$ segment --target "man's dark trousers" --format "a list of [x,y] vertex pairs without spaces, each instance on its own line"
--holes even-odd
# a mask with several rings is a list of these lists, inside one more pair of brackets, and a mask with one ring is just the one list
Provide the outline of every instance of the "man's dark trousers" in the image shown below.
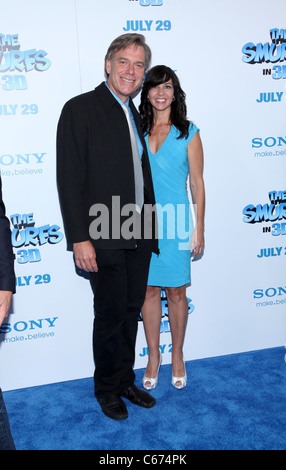
[[11,433],[6,409],[1,389],[0,390],[0,450],[15,450],[15,447],[13,439]]
[[94,300],[95,314],[93,339],[94,357],[96,367],[95,372],[95,394],[97,398],[116,393],[120,395],[134,382],[135,376],[133,369],[135,358],[135,348],[138,324],[138,317],[145,298],[152,247],[152,241],[143,239],[137,241],[137,249],[118,249],[112,250],[96,249],[96,256],[99,272],[91,275],[91,281],[94,292]]

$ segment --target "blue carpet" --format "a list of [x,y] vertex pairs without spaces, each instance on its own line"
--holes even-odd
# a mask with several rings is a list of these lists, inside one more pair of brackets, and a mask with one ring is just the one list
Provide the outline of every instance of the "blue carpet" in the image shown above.
[[[230,450],[286,450],[286,369],[284,348],[271,349],[187,362],[188,387],[178,392],[170,383],[171,377],[171,365],[161,366],[158,387],[152,392],[157,400],[157,405],[149,410],[137,407],[128,402],[129,419],[121,422],[112,421],[103,415],[98,404],[93,395],[93,379],[87,379],[7,392],[4,397],[17,450]],[[136,384],[141,387],[144,370],[137,370]]]

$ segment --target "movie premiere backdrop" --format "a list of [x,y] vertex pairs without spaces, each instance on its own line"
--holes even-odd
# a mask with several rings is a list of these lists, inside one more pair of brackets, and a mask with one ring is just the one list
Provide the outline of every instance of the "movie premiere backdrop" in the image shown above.
[[[205,154],[206,214],[206,249],[201,259],[192,262],[192,285],[188,287],[189,315],[184,352],[186,361],[284,345],[286,341],[286,286],[285,271],[286,249],[286,143],[285,120],[286,98],[286,47],[285,0],[202,0],[52,0],[39,2],[35,0],[5,2],[1,0],[0,56],[0,164],[5,202],[11,225],[17,283],[17,290],[9,315],[0,330],[0,384],[6,390],[93,376],[92,352],[93,300],[88,279],[76,272],[72,254],[67,248],[56,188],[56,127],[62,107],[69,98],[92,89],[104,80],[104,56],[109,45],[116,36],[128,32],[139,32],[144,34],[153,51],[152,65],[165,64],[177,72],[187,96],[188,116],[200,129]],[[164,363],[170,363],[172,343],[165,294],[162,290],[162,319],[160,345]],[[142,322],[139,323],[135,368],[145,368],[148,354]]]

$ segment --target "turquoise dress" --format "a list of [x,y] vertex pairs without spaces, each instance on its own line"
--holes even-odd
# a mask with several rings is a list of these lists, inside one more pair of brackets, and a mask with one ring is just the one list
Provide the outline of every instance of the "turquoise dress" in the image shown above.
[[190,246],[193,229],[193,223],[186,186],[189,170],[187,146],[199,129],[193,124],[190,125],[188,138],[177,139],[181,132],[173,125],[163,144],[155,155],[150,151],[148,140],[148,134],[145,138],[151,167],[156,203],[158,219],[159,255],[153,253],[152,255],[149,273],[148,285],[166,287],[179,287],[191,282],[191,270],[190,266],[191,258]]

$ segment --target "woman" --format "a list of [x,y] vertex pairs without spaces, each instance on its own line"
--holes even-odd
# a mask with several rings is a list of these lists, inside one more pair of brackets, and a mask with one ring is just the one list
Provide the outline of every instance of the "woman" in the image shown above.
[[[158,382],[158,373],[161,362],[161,355],[159,351],[159,345],[161,318],[161,288],[164,287],[167,295],[169,319],[172,337],[172,384],[178,389],[185,388],[187,381],[187,376],[183,356],[183,348],[188,312],[188,304],[186,294],[186,286],[190,281],[190,266],[191,256],[201,255],[204,247],[204,226],[205,196],[203,176],[203,150],[197,127],[186,119],[186,111],[185,94],[181,88],[178,76],[167,66],[156,66],[150,70],[146,77],[142,91],[140,109],[152,173],[157,207],[160,256],[152,254],[146,297],[142,310],[144,326],[149,352],[149,359],[142,385],[148,390],[155,388]],[[193,227],[186,184],[188,175],[193,203],[196,208],[196,228]]]

